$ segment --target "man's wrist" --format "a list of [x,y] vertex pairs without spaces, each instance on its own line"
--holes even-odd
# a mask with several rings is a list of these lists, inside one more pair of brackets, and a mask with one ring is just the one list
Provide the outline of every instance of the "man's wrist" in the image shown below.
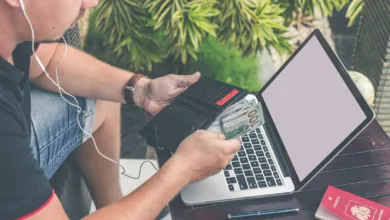
[[149,87],[151,80],[145,77],[142,77],[136,82],[134,92],[133,94],[134,102],[137,106],[144,108],[144,103],[146,98],[149,91]]
[[161,171],[168,173],[174,176],[176,180],[175,179],[175,183],[179,185],[179,188],[183,188],[190,183],[190,179],[186,177],[188,177],[188,170],[182,163],[179,158],[173,157],[171,157],[163,166],[160,170]]

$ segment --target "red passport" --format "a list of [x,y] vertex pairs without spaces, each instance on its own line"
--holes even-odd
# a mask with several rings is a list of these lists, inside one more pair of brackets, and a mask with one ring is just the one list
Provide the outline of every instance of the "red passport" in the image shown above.
[[344,191],[331,186],[329,186],[323,197],[320,205],[315,215],[317,219],[326,220],[390,220],[390,208],[385,206],[363,198],[350,193]]

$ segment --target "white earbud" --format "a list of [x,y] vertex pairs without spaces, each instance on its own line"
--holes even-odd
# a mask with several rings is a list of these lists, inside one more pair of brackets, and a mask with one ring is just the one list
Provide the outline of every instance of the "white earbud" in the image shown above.
[[20,3],[22,11],[26,12],[24,11],[26,11],[25,7],[24,2],[23,0],[20,0]]

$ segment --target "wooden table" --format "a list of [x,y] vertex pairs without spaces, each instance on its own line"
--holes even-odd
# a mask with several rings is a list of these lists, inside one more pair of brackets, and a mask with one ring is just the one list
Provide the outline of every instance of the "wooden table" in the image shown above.
[[[309,219],[314,219],[314,213],[318,207],[327,186],[332,185],[342,189],[385,205],[390,206],[390,140],[376,120],[370,125],[338,156],[301,192],[291,195],[272,198],[253,199],[239,202],[233,202],[222,204],[194,207],[185,206],[178,195],[169,205],[173,220],[182,219],[188,220],[192,219],[211,220],[225,219],[228,213],[280,208],[299,208],[302,210],[297,214],[274,217],[271,219],[294,219],[298,220]],[[164,163],[167,159],[169,155],[162,153],[158,153],[158,160],[160,164]]]

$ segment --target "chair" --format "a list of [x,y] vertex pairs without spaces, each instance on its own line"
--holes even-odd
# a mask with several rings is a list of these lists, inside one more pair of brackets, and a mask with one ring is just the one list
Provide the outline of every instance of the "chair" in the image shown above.
[[374,109],[376,113],[376,119],[386,132],[390,136],[390,51],[390,4],[389,0],[364,0],[364,6],[358,29],[357,39],[355,46],[351,69],[362,73],[370,79],[375,89],[375,94]]

